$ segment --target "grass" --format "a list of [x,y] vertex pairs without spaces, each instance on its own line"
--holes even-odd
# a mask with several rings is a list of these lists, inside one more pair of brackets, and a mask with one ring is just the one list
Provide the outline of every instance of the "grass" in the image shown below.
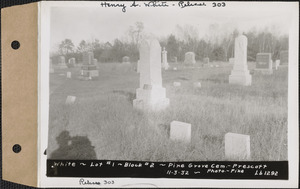
[[[173,67],[178,67],[176,71],[171,69],[163,72],[163,85],[166,89],[167,96],[170,100],[170,105],[165,111],[157,113],[146,113],[133,109],[132,101],[135,97],[135,91],[139,85],[139,75],[133,71],[133,67],[120,66],[116,64],[100,64],[100,76],[97,80],[89,81],[81,81],[76,77],[79,73],[79,68],[71,68],[72,79],[66,79],[65,70],[54,70],[57,72],[50,75],[50,89],[52,93],[50,97],[49,124],[49,133],[48,158],[59,147],[55,138],[63,131],[68,131],[72,137],[79,136],[85,136],[90,140],[98,159],[154,161],[203,161],[226,160],[224,150],[224,137],[227,132],[231,132],[250,135],[251,141],[251,161],[287,160],[287,89],[288,85],[287,76],[287,68],[281,68],[275,71],[273,75],[264,75],[256,74],[252,75],[252,85],[248,87],[227,84],[232,67],[226,63],[218,63],[219,68],[203,67],[199,65],[186,67],[181,64],[169,64]],[[174,141],[169,140],[169,124],[174,120],[191,123],[192,127],[192,138],[191,143],[187,145]],[[68,95],[76,96],[76,103],[70,106],[64,104]],[[180,87],[173,87],[173,81],[182,82]],[[201,88],[192,87],[194,82],[201,82]],[[253,68],[254,63],[249,63],[249,69]],[[85,157],[73,157],[73,159],[84,158]]]

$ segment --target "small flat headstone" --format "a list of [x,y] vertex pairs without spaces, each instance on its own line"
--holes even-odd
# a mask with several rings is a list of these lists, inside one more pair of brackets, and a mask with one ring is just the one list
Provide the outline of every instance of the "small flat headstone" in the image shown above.
[[65,103],[68,105],[74,104],[74,103],[76,99],[76,97],[74,96],[68,96]]
[[71,78],[71,72],[67,72],[67,78]]
[[183,122],[177,121],[172,121],[170,124],[170,139],[173,140],[181,141],[183,142],[190,143],[191,139],[191,124]]
[[177,87],[181,86],[181,83],[179,82],[173,82],[173,86]]
[[201,83],[200,82],[196,82],[192,85],[196,88],[201,88]]
[[226,133],[225,136],[225,157],[230,160],[249,160],[250,158],[250,137],[251,136],[247,135],[232,133]]
[[176,71],[177,69],[177,67],[175,67],[172,69]]

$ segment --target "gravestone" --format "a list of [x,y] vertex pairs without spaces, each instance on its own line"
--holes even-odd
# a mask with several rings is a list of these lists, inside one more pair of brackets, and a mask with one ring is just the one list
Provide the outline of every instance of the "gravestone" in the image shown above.
[[68,68],[65,61],[65,57],[63,56],[59,56],[58,59],[58,63],[56,67],[59,69],[63,69]]
[[124,56],[122,59],[122,63],[129,64],[130,64],[130,58],[128,56]]
[[93,60],[93,64],[96,65],[98,64],[98,60],[94,58]]
[[289,59],[288,51],[281,51],[280,54],[280,65],[288,65],[288,57]]
[[187,143],[190,143],[191,141],[191,124],[178,121],[172,121],[170,124],[170,139],[172,140],[179,141]]
[[167,50],[166,52],[165,48],[163,48],[162,55],[162,68],[166,70],[169,68],[169,65],[167,61]]
[[84,52],[83,55],[83,63],[84,65],[88,65],[93,64],[94,54],[93,52]]
[[234,64],[234,58],[229,58],[229,62],[230,64]]
[[65,104],[69,105],[74,104],[74,103],[76,99],[76,97],[74,96],[67,96],[67,98]]
[[136,91],[136,99],[133,100],[133,106],[138,109],[145,110],[157,111],[165,109],[169,104],[169,100],[166,96],[166,89],[162,87],[161,61],[161,48],[158,40],[154,39],[144,39],[141,43],[139,48],[140,58],[140,65],[139,69],[140,73],[140,82],[139,87]]
[[176,71],[177,69],[177,67],[174,67],[173,70]]
[[50,61],[49,64],[50,66],[49,71],[50,73],[54,73],[53,62],[52,64],[52,59],[48,60]]
[[71,72],[67,72],[67,78],[71,78]]
[[250,160],[250,137],[251,136],[247,135],[232,133],[226,133],[225,136],[225,157],[229,160]]
[[76,59],[74,58],[70,58],[68,61],[68,63],[74,66],[75,66],[76,62]]
[[173,86],[177,87],[181,86],[181,83],[179,82],[173,82]]
[[203,60],[204,64],[208,64],[209,62],[209,57],[207,57],[203,58]]
[[195,53],[193,52],[189,52],[185,53],[185,58],[184,63],[187,64],[195,64],[196,63],[195,58]]
[[274,67],[276,71],[277,70],[280,64],[280,60],[277,59],[275,62],[275,63]]
[[86,80],[90,80],[95,77],[99,77],[99,72],[97,68],[97,65],[94,64],[95,61],[93,52],[84,52],[83,55],[83,65],[81,67],[81,72],[80,79]]
[[272,66],[271,53],[258,53],[256,56],[256,66],[255,71],[263,74],[271,75],[273,72]]
[[200,82],[197,82],[193,83],[194,88],[201,88],[201,83]]
[[247,64],[247,37],[243,35],[239,35],[235,40],[235,54],[233,70],[232,69],[231,74],[229,77],[229,82],[230,84],[234,84],[246,86],[250,86],[252,81],[252,77],[249,72]]

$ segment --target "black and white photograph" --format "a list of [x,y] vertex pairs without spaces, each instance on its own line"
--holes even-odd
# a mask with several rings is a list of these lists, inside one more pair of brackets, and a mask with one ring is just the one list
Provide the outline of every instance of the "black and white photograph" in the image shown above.
[[[172,162],[177,167],[176,163],[185,162],[289,162],[289,128],[298,126],[289,124],[289,108],[290,66],[298,64],[298,59],[290,60],[292,25],[294,17],[292,13],[297,4],[280,2],[244,2],[154,1],[110,2],[99,1],[93,3],[98,6],[49,6],[49,37],[47,46],[49,57],[49,92],[47,140],[47,148],[43,152],[49,161],[54,160],[64,162],[72,160],[77,161],[105,161],[134,162],[131,167],[139,167],[139,162]],[[268,174],[268,178],[275,179],[279,172],[258,167],[255,174]],[[212,168],[211,173],[229,172],[223,166]],[[234,178],[237,174],[228,169]],[[167,171],[166,175],[176,175]],[[288,174],[280,178],[287,179]],[[166,163],[167,168],[172,165]],[[185,170],[183,165],[180,170]]]

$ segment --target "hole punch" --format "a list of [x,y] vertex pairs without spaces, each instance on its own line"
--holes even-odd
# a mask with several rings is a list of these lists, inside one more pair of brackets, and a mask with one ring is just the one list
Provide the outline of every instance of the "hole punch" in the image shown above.
[[20,44],[18,40],[17,42],[16,40],[11,43],[11,47],[16,50],[20,48]]
[[12,152],[19,153],[21,150],[21,146],[19,144],[15,144],[12,149],[14,151]]

